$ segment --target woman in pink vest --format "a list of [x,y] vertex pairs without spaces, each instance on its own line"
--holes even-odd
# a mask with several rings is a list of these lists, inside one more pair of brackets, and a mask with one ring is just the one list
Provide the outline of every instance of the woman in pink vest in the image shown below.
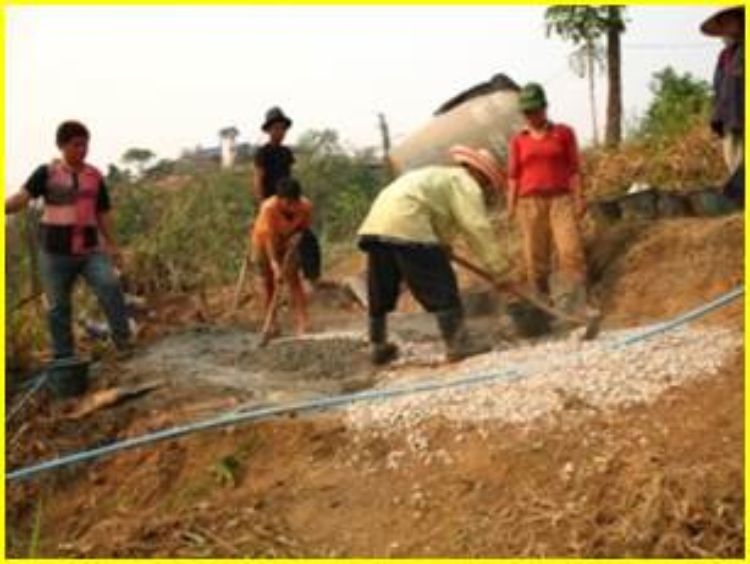
[[49,306],[48,319],[55,359],[74,357],[75,353],[72,329],[72,290],[78,277],[82,276],[95,293],[107,317],[115,344],[122,359],[132,351],[132,344],[123,293],[109,257],[119,257],[119,251],[113,239],[109,195],[101,173],[95,168],[85,162],[90,135],[86,127],[79,122],[67,121],[58,126],[56,141],[62,158],[37,168],[20,190],[6,200],[6,214],[13,214],[25,208],[32,199],[43,197],[44,209],[40,226],[40,266],[42,282]]

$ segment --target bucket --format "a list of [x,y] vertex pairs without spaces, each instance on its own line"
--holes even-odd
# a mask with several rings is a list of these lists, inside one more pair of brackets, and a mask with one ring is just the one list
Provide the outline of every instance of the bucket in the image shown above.
[[717,216],[735,211],[737,208],[736,204],[716,189],[710,188],[705,188],[700,190],[691,192],[688,195],[691,209],[695,215],[702,216]]
[[671,191],[660,191],[658,194],[657,205],[657,209],[659,217],[683,217],[690,214],[690,205],[687,198],[682,194]]
[[658,195],[655,189],[648,189],[623,196],[618,201],[624,219],[630,220],[653,219],[657,218],[657,203]]
[[515,326],[519,334],[524,337],[536,337],[544,335],[550,332],[550,315],[531,304],[522,301],[512,302],[507,304],[507,311]]
[[523,118],[518,108],[518,86],[505,75],[497,75],[489,81],[476,86],[460,94],[443,105],[430,120],[408,136],[391,150],[389,159],[394,174],[401,174],[409,170],[431,165],[454,165],[448,154],[448,149],[455,144],[462,144],[477,148],[486,148],[502,161],[506,158],[508,141],[523,125]]
[[89,363],[74,357],[53,360],[47,367],[47,385],[51,393],[57,398],[68,398],[83,395],[86,391],[88,387]]

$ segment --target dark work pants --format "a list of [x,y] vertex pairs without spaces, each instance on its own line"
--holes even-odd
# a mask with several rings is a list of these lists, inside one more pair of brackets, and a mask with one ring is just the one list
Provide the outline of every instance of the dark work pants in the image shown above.
[[414,245],[379,242],[368,242],[361,245],[362,249],[368,254],[368,296],[370,317],[383,317],[394,310],[397,304],[402,280],[423,308],[430,313],[462,310],[456,277],[447,254],[442,248],[436,245]]
[[104,254],[99,252],[82,256],[73,256],[53,254],[42,251],[40,255],[40,263],[43,287],[49,304],[48,320],[54,354],[57,359],[75,355],[72,328],[72,306],[71,299],[75,281],[80,275],[84,278],[95,294],[105,313],[110,326],[115,344],[119,346],[126,344],[130,336],[130,332],[124,298],[119,282],[115,275],[109,258]]

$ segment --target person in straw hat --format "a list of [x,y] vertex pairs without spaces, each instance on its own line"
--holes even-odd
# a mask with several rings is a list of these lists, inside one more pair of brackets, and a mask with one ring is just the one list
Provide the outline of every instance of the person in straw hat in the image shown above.
[[528,284],[542,298],[550,295],[551,249],[555,249],[558,261],[557,284],[559,306],[570,313],[579,313],[586,308],[586,265],[579,222],[587,210],[579,174],[579,156],[574,131],[566,125],[552,122],[547,117],[547,99],[542,86],[536,83],[529,83],[519,92],[519,105],[526,123],[525,128],[512,138],[509,145],[508,172],[508,207],[511,217],[517,217],[523,240],[523,252]]
[[446,347],[446,359],[451,362],[488,351],[490,347],[470,339],[464,323],[464,315],[456,278],[446,248],[459,233],[488,270],[497,276],[503,276],[505,268],[496,235],[491,225],[488,209],[497,199],[504,182],[500,166],[489,151],[454,145],[448,152],[457,166],[428,166],[408,172],[397,179],[380,192],[358,232],[359,246],[367,255],[367,270],[369,329],[372,362],[377,365],[386,364],[398,356],[398,348],[387,340],[387,315],[395,309],[402,280],[425,310],[435,315]]
[[701,31],[708,36],[723,38],[725,48],[720,52],[715,70],[713,83],[714,95],[711,119],[711,129],[722,138],[724,157],[730,175],[734,174],[744,160],[744,7],[738,6],[716,12],[701,25]]

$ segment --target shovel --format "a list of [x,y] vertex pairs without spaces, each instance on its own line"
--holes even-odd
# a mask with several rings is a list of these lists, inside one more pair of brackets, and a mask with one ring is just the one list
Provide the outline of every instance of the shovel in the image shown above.
[[[249,238],[248,240],[248,244],[244,254],[243,260],[236,284],[233,302],[233,310],[235,313],[238,309],[242,300],[242,295],[248,275],[248,273],[251,269],[251,249],[252,245]],[[253,225],[252,221],[248,227],[248,234],[252,234],[253,230]]]
[[[260,347],[265,347],[271,339],[271,331],[276,315],[280,298],[283,282],[283,278],[277,281],[264,322],[261,335]],[[281,268],[281,272],[285,274],[292,256],[300,241],[299,237],[291,240],[282,260]]]
[[584,318],[570,315],[559,310],[532,295],[522,290],[513,284],[507,283],[502,283],[494,278],[490,273],[464,258],[458,256],[451,252],[450,255],[453,261],[472,272],[491,284],[498,292],[508,292],[529,303],[548,314],[564,322],[579,326],[585,327],[581,340],[590,340],[595,338],[599,334],[601,319],[601,314],[598,312],[589,314]]

